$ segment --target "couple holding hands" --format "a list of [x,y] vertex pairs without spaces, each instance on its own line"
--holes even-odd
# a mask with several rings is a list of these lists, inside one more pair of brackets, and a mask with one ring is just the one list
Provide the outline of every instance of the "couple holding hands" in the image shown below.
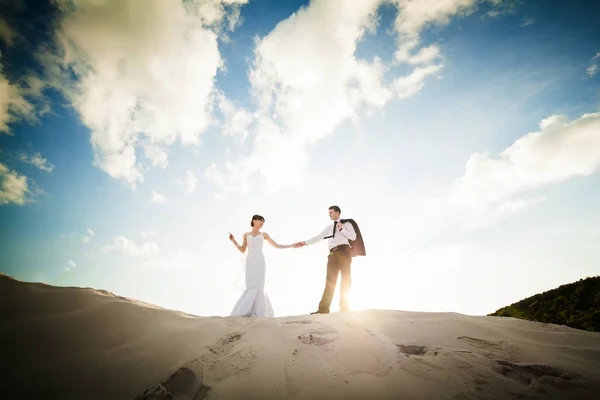
[[321,233],[311,239],[288,245],[279,245],[268,234],[260,231],[265,221],[261,215],[253,215],[251,223],[252,230],[244,234],[242,245],[238,244],[233,235],[229,233],[229,238],[241,253],[248,251],[246,258],[245,271],[245,290],[235,305],[230,315],[236,317],[274,317],[274,310],[265,291],[266,263],[263,251],[263,245],[265,240],[277,249],[290,248],[298,248],[316,243],[328,238],[329,255],[327,261],[327,272],[325,288],[317,311],[310,313],[315,314],[329,313],[330,305],[332,301],[339,273],[341,273],[340,311],[350,311],[348,296],[351,285],[351,267],[352,257],[366,255],[363,239],[359,229],[355,221],[351,219],[340,219],[341,209],[336,205],[329,207],[329,216],[332,221]]

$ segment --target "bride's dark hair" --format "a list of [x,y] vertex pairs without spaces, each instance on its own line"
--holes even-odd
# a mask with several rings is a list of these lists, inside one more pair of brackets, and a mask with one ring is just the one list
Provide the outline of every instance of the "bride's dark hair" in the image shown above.
[[264,224],[265,218],[260,215],[256,214],[254,215],[253,216],[251,222],[251,227],[254,227],[254,221],[258,220],[263,221]]

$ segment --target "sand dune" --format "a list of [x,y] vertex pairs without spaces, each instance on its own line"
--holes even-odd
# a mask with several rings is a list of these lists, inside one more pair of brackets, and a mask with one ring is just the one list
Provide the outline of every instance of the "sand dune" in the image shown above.
[[22,282],[0,275],[0,352],[1,358],[0,399],[11,399],[243,399],[595,399],[600,391],[600,334],[563,327],[500,317],[476,317],[450,313],[420,313],[396,311],[369,311],[263,319],[199,317],[165,309],[88,288],[66,288]]

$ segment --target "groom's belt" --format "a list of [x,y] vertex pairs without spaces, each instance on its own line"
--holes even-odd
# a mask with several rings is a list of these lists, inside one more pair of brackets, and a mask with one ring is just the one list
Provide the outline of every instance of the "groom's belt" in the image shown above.
[[331,251],[341,250],[343,249],[351,247],[347,244],[341,244],[343,245],[339,245],[334,247],[329,250]]

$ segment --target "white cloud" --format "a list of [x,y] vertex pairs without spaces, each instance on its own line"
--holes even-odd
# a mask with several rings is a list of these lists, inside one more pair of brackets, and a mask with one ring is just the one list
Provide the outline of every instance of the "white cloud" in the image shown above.
[[431,45],[420,49],[415,55],[411,55],[410,53],[414,47],[418,45],[418,41],[414,39],[408,42],[400,47],[395,53],[395,57],[397,61],[406,62],[413,65],[423,64],[427,64],[432,62],[436,60],[441,57],[441,51],[439,45]]
[[181,248],[178,248],[177,252],[173,255],[162,257],[155,261],[145,264],[148,266],[155,266],[160,268],[169,269],[187,269],[191,268],[195,265],[197,265],[191,254],[187,252]]
[[584,115],[570,122],[564,115],[551,116],[539,122],[539,130],[522,136],[497,156],[487,153],[474,153],[466,162],[464,175],[456,179],[446,195],[424,201],[422,210],[415,212],[415,221],[405,221],[411,228],[411,236],[406,240],[414,245],[429,247],[438,243],[464,239],[464,235],[492,226],[511,215],[522,212],[544,201],[545,197],[536,190],[576,177],[589,176],[600,169],[600,121],[600,113]]
[[177,184],[178,183],[186,186],[186,191],[190,193],[194,192],[197,186],[198,180],[194,173],[192,171],[188,170],[187,170],[185,176],[177,180]]
[[152,202],[162,204],[166,203],[167,201],[167,199],[165,195],[161,193],[156,191],[152,191],[151,203]]
[[90,242],[93,236],[95,236],[95,232],[90,228],[88,228],[86,232],[86,235],[84,235],[83,240],[83,242],[87,244],[88,243]]
[[488,153],[477,153],[472,155],[466,163],[465,174],[456,181],[448,198],[449,206],[472,211],[478,215],[500,215],[519,210],[525,206],[539,202],[543,199],[538,197],[527,200],[514,198],[531,190],[558,183],[577,176],[588,176],[600,169],[600,113],[585,114],[577,119],[569,122],[565,115],[550,116],[539,123],[540,130],[528,134],[518,139],[509,147],[500,153],[499,157],[494,157]]
[[250,165],[249,159],[243,159],[234,163],[229,161],[225,163],[225,173],[213,162],[205,171],[204,176],[211,181],[218,187],[220,192],[215,193],[215,198],[220,198],[229,193],[235,191],[245,191],[249,189],[249,177],[256,171]]
[[[204,173],[224,192],[250,187],[246,180],[258,172],[265,180],[268,192],[302,182],[308,158],[306,146],[330,134],[345,120],[356,121],[360,113],[380,109],[391,100],[413,96],[423,87],[426,78],[437,73],[443,66],[437,62],[441,57],[441,47],[432,44],[419,50],[419,32],[431,23],[446,24],[453,15],[469,12],[473,8],[474,0],[416,0],[368,0],[357,2],[338,0],[315,0],[280,23],[266,37],[256,40],[255,59],[250,75],[252,93],[258,106],[253,123],[253,147],[250,154],[235,161],[228,160],[224,169],[214,164]],[[385,75],[391,69],[378,56],[370,61],[356,59],[355,52],[357,43],[376,26],[376,15],[379,5],[392,2],[402,9],[394,25],[398,36],[398,51],[394,63],[402,62],[416,67],[406,76],[397,77],[386,83]]]
[[[184,145],[200,144],[200,135],[212,122],[214,80],[218,69],[223,66],[217,43],[218,32],[236,27],[240,13],[235,9],[248,0],[215,0],[180,2],[168,0],[152,0],[127,2],[120,0],[91,1],[81,0],[62,0],[57,3],[63,12],[56,34],[62,52],[63,68],[69,65],[79,78],[75,84],[66,84],[67,93],[84,124],[91,129],[91,141],[95,154],[95,164],[112,177],[133,184],[143,181],[144,164],[140,157],[140,151],[149,159],[152,166],[166,167],[167,157],[164,147],[179,139]],[[56,70],[55,58],[46,56],[50,68]]]
[[[594,76],[599,72],[600,72],[600,68],[597,63],[593,63],[587,68],[586,72],[589,77],[593,77]],[[598,52],[592,59],[592,61],[599,59],[600,59],[600,52]]]
[[41,156],[40,152],[36,152],[31,155],[28,155],[24,153],[19,154],[19,159],[23,162],[34,165],[38,168],[47,172],[52,172],[55,168],[53,164],[51,164],[48,160]]
[[439,71],[443,67],[440,65],[429,65],[424,67],[418,67],[413,70],[411,74],[405,77],[396,78],[393,83],[393,86],[397,94],[400,99],[411,97],[420,91],[424,85],[424,81],[427,76],[432,75]]
[[0,40],[4,41],[5,44],[10,48],[20,36],[10,25],[5,19],[0,17]]
[[141,237],[145,240],[151,237],[157,236],[158,233],[154,230],[150,229],[152,230],[145,231],[141,231],[140,233]]
[[68,263],[69,264],[71,268],[75,268],[77,266],[75,262],[73,260],[69,260]]
[[156,236],[157,232],[152,230],[141,232],[143,239],[140,244],[124,236],[118,236],[114,238],[112,243],[101,247],[102,251],[107,252],[114,252],[121,253],[131,258],[139,261],[142,267],[149,267],[169,269],[186,269],[194,266],[196,262],[190,253],[179,247],[176,252],[167,255],[163,255],[164,251],[159,246],[152,238]]
[[31,103],[24,98],[25,90],[22,86],[9,82],[3,73],[2,64],[2,56],[0,52],[0,133],[10,134],[9,124],[23,120],[35,120],[35,109]]
[[531,25],[534,24],[535,21],[532,19],[525,19],[520,25],[520,27],[526,27]]
[[414,1],[408,0],[392,0],[392,3],[396,4],[399,11],[395,23],[395,28],[402,38],[412,38],[419,35],[424,26],[434,24],[443,25],[448,24],[453,16],[459,14],[465,15],[474,11],[476,2],[475,0],[418,0]]
[[144,155],[151,161],[151,166],[159,167],[165,169],[168,164],[168,155],[166,151],[158,145],[146,142],[143,146],[144,151]]
[[153,241],[148,241],[138,244],[123,236],[116,236],[111,244],[103,246],[101,250],[106,251],[121,252],[133,258],[142,259],[149,259],[157,257],[160,253],[160,249],[157,243]]
[[223,114],[223,121],[222,133],[227,136],[238,137],[240,141],[244,141],[248,134],[248,128],[253,121],[254,117],[249,111],[236,105],[220,93],[218,96],[218,104],[219,108]]
[[4,164],[0,163],[0,205],[11,204],[24,205],[28,200],[28,196],[30,193],[26,176],[21,175],[15,171],[11,170]]
[[198,181],[197,177],[194,175],[192,171],[188,170],[186,173],[187,182],[186,180],[187,191],[191,193],[192,192],[194,191],[197,185]]
[[391,0],[398,8],[398,13],[394,23],[396,32],[398,33],[398,49],[395,54],[396,61],[405,62],[415,65],[418,64],[429,64],[441,57],[441,50],[439,46],[434,44],[420,49],[416,54],[410,55],[420,42],[420,33],[426,26],[433,25],[443,25],[448,24],[453,17],[457,15],[466,15],[472,13],[475,9],[477,0],[418,0],[414,1],[406,0]]

